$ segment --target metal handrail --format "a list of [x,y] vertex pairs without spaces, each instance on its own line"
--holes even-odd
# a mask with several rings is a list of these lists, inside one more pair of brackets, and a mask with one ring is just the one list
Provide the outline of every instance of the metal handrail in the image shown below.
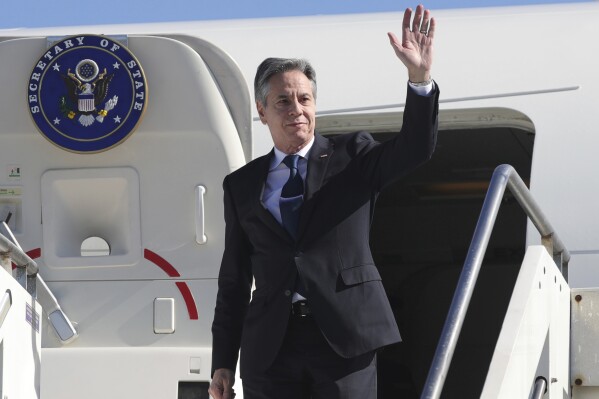
[[544,377],[540,376],[536,378],[533,388],[533,393],[532,391],[531,399],[542,399],[547,390],[547,381]]
[[474,288],[506,187],[509,189],[542,236],[542,241],[567,280],[567,265],[570,259],[570,254],[530,193],[523,181],[512,166],[505,164],[497,167],[494,172],[490,183],[470,246],[444,326],[424,388],[421,399],[435,399],[440,397],[442,390]]
[[8,313],[12,305],[12,295],[10,290],[6,290],[4,294],[0,300],[0,328],[1,328]]
[[[73,324],[61,308],[56,298],[41,276],[38,273],[38,265],[26,254],[23,251],[6,222],[0,222],[0,251],[4,256],[8,256],[10,261],[14,261],[18,268],[16,279],[31,295],[37,299],[48,316],[50,324],[63,344],[69,343],[78,337],[78,333]],[[0,308],[0,319],[2,315],[2,308]]]
[[38,267],[35,261],[34,261],[24,252],[16,245],[7,238],[2,234],[0,232],[0,252],[10,254],[10,257],[17,267],[25,268],[29,276],[35,276],[38,272]]

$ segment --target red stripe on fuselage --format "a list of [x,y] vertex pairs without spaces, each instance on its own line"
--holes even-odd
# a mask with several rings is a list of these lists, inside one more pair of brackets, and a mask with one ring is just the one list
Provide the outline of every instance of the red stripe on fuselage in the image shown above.
[[167,261],[163,258],[157,254],[145,248],[144,253],[144,257],[148,260],[155,264],[159,267],[166,272],[169,277],[180,277],[179,272]]
[[[194,320],[198,320],[198,312],[194,298],[188,286],[185,282],[176,282],[176,285],[181,293],[186,304],[186,305],[190,319]],[[146,249],[144,251],[144,258],[157,265],[171,277],[180,277],[179,272],[166,260],[154,252]],[[32,259],[36,259],[41,257],[41,248],[36,248],[26,252],[27,255]],[[13,262],[13,270],[16,266]]]
[[198,320],[198,313],[193,296],[188,286],[185,282],[175,282],[180,291],[183,297],[187,307],[190,319],[193,320]]
[[[185,282],[177,282],[175,283],[182,295],[186,305],[190,319],[193,320],[198,320],[198,311],[192,294],[188,286]],[[148,260],[155,264],[167,273],[171,277],[180,277],[179,273],[170,263],[160,256],[152,251],[144,248],[144,257]]]

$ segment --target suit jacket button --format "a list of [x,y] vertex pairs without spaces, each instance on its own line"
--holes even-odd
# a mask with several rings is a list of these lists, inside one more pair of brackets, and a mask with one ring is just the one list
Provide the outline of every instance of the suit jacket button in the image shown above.
[[285,290],[284,294],[286,295],[284,296],[288,296],[287,297],[291,295],[291,291],[289,290]]

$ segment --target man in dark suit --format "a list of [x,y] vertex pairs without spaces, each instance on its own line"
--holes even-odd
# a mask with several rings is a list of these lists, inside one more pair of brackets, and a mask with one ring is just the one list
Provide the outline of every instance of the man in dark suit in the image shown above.
[[368,133],[363,132],[327,138],[314,133],[316,86],[315,72],[305,60],[268,58],[259,66],[255,81],[256,105],[262,122],[268,125],[275,146],[272,152],[253,161],[226,177],[223,183],[226,227],[225,248],[220,271],[213,330],[212,382],[209,391],[215,399],[231,399],[238,353],[241,348],[241,374],[245,399],[344,398],[376,398],[376,349],[401,340],[398,329],[369,248],[368,237],[376,197],[381,190],[430,158],[435,146],[437,129],[438,89],[430,76],[435,22],[421,4],[413,15],[410,8],[404,13],[402,41],[390,32],[389,38],[397,56],[408,69],[409,81],[402,130],[396,137],[382,144],[376,143]]

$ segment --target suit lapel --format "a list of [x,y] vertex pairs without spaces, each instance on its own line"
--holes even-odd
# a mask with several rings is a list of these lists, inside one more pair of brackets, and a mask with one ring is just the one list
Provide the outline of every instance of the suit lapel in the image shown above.
[[286,238],[292,241],[292,239],[283,227],[278,222],[268,209],[265,208],[262,202],[262,198],[263,190],[268,174],[271,159],[273,155],[273,150],[270,153],[258,159],[258,163],[254,179],[248,184],[248,189],[251,191],[250,196],[252,203],[252,208],[257,216],[262,220],[264,224],[278,235]]
[[323,182],[327,166],[331,155],[333,151],[333,149],[328,139],[319,135],[315,135],[315,141],[308,157],[308,166],[306,182],[306,200],[309,200],[320,188]]
[[334,149],[330,141],[326,138],[317,134],[312,148],[309,153],[304,202],[300,218],[298,230],[298,240],[301,239],[303,233],[314,209],[315,203],[313,199],[314,194],[319,191],[323,183],[329,161]]

